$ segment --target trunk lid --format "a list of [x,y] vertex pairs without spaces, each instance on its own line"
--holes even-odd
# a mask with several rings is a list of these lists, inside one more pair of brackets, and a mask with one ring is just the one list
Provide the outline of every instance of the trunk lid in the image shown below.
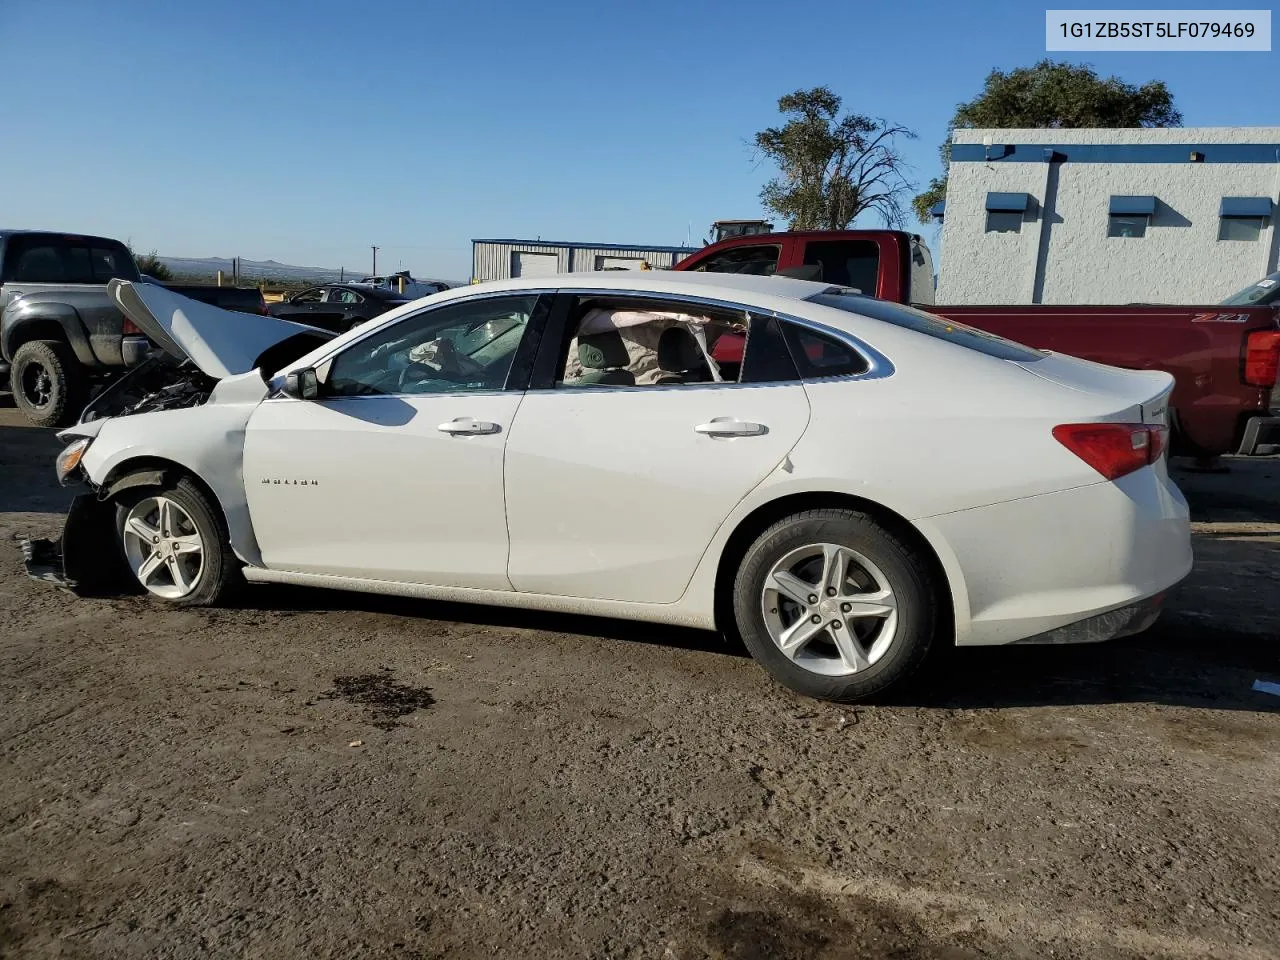
[[1106,419],[1115,419],[1168,426],[1169,397],[1175,384],[1174,376],[1166,372],[1155,370],[1134,370],[1118,368],[1057,353],[1051,353],[1038,360],[1019,364],[1027,372],[1046,380],[1097,399],[1103,408],[1116,416],[1104,415]]
[[255,369],[258,358],[269,348],[299,334],[312,333],[328,338],[332,335],[317,328],[272,317],[222,309],[184,296],[161,286],[114,279],[107,286],[108,294],[121,313],[136,324],[152,342],[179,361],[189,360],[206,375],[219,380]]

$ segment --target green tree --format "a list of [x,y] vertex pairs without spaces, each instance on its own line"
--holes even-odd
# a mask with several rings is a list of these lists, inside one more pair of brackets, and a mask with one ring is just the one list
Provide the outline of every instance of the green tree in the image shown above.
[[[948,128],[948,138],[939,149],[944,169],[950,164],[950,132],[962,128],[1086,128],[1165,127],[1182,125],[1182,114],[1174,107],[1173,96],[1163,81],[1152,81],[1137,87],[1114,76],[1103,79],[1090,66],[1045,59],[1035,65],[1007,71],[994,70],[987,76],[982,92],[972,100],[958,105]],[[914,211],[921,222],[929,222],[929,208],[946,196],[946,172],[913,200]]]
[[130,246],[130,252],[140,273],[150,276],[163,282],[173,280],[173,271],[159,259],[155,250],[149,253],[140,255]]
[[780,174],[767,183],[760,193],[762,203],[788,221],[791,229],[845,229],[864,210],[876,211],[887,225],[899,225],[904,219],[903,199],[914,186],[903,177],[905,165],[895,146],[898,138],[915,138],[915,133],[900,125],[854,113],[839,116],[843,99],[824,86],[792,92],[778,99],[778,109],[787,120],[783,125],[757,132],[753,140],[758,153],[776,164]]

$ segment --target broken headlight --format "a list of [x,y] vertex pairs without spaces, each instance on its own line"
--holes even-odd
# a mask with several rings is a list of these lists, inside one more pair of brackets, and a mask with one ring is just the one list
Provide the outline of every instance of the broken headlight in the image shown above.
[[82,458],[91,443],[91,438],[81,438],[73,441],[59,453],[56,459],[56,470],[60,484],[66,485],[79,466]]

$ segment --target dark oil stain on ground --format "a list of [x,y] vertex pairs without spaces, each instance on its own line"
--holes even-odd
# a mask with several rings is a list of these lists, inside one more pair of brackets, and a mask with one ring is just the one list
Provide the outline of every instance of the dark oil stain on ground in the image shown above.
[[399,719],[417,710],[429,708],[436,702],[428,687],[412,687],[395,680],[386,673],[335,677],[333,689],[321,696],[328,699],[340,699],[365,708],[366,717],[373,726],[385,730],[391,730],[402,725]]

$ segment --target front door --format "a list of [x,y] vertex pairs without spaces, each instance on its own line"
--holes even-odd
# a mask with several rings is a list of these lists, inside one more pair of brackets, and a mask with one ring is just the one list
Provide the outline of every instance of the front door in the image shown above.
[[742,309],[715,309],[702,304],[591,295],[577,298],[568,315],[569,342],[548,333],[546,349],[561,350],[553,387],[529,390],[516,416],[506,453],[506,502],[511,544],[509,578],[517,591],[613,600],[667,603],[680,599],[714,534],[739,501],[782,464],[808,424],[807,396],[772,320],[753,317],[742,366],[709,364],[716,339],[741,337],[749,315]]
[[277,396],[262,403],[249,421],[245,441],[244,478],[251,516],[264,563],[269,569],[483,589],[511,589],[506,574],[508,543],[503,492],[503,451],[523,392],[521,350],[541,322],[537,295],[471,297],[428,309],[371,332],[320,366],[321,395],[313,402]]

